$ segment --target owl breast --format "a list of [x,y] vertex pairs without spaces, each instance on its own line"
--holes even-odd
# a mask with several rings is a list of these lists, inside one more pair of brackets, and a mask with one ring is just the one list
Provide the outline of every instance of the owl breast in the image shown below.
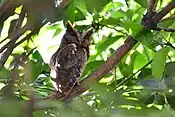
[[68,80],[73,78],[74,79],[80,77],[81,74],[87,60],[87,54],[86,50],[82,48],[77,46],[76,44],[72,43],[73,44],[69,44],[60,50],[57,55],[56,61],[57,67],[56,65],[57,72],[57,76],[56,76],[59,80],[60,82],[65,81],[65,82],[68,81]]
[[[51,73],[55,73],[53,74],[57,77],[53,80],[58,84],[56,85],[61,85],[62,87],[63,88],[68,85],[68,83],[72,82],[73,83],[77,82],[77,79],[80,77],[83,70],[87,61],[87,53],[86,49],[82,48],[77,45],[73,43],[71,44],[69,44],[60,49],[59,47],[58,51],[52,56],[54,57],[51,58],[54,63],[52,63],[51,69]],[[61,90],[63,90],[62,88]]]

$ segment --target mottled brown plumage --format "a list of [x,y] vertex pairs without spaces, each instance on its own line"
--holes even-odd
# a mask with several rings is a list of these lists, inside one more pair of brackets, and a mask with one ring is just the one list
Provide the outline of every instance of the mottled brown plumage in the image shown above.
[[78,80],[77,79],[81,76],[81,72],[82,73],[89,56],[89,49],[90,41],[90,37],[92,33],[92,29],[89,29],[87,32],[83,33],[74,29],[70,23],[68,23],[66,32],[63,37],[59,48],[58,49],[53,55],[51,58],[50,62],[51,74],[52,79],[56,82],[57,86],[57,90],[61,93],[65,93],[68,95],[71,91],[73,87],[77,84]]

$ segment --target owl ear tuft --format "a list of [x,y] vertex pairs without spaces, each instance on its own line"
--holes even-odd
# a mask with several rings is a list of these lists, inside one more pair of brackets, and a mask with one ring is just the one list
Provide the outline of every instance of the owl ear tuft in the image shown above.
[[66,24],[67,30],[67,31],[71,32],[75,32],[74,28],[73,27],[73,26],[69,20]]
[[84,38],[88,38],[92,35],[93,31],[93,28],[89,28],[86,32],[85,36],[84,37]]

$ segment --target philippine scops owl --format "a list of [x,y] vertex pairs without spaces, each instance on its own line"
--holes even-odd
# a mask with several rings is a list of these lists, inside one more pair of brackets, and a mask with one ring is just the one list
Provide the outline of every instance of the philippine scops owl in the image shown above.
[[78,84],[78,79],[81,75],[82,73],[89,56],[89,49],[90,41],[90,37],[93,31],[92,28],[87,31],[84,33],[80,32],[73,28],[71,24],[68,21],[67,25],[67,29],[66,32],[63,37],[59,48],[58,49],[52,56],[50,61],[51,75],[52,79],[56,84],[57,85],[56,89],[61,93],[65,93],[69,94],[75,85]]

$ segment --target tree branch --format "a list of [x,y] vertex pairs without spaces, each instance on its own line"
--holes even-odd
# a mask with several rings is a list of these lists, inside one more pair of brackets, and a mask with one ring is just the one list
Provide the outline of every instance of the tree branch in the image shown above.
[[150,0],[150,1],[149,5],[147,9],[148,9],[148,12],[144,16],[141,23],[143,27],[151,30],[159,30],[157,31],[163,30],[167,32],[174,32],[174,29],[158,28],[157,25],[162,19],[165,15],[167,15],[174,7],[175,9],[175,0],[173,0],[159,12],[158,13],[154,12],[155,7],[156,3],[156,0]]
[[15,33],[15,37],[14,35],[9,42],[10,43],[8,43],[1,48],[0,51],[1,52],[0,59],[0,68],[2,68],[7,60],[9,56],[12,52],[15,46],[14,45],[18,38],[22,35],[28,30],[30,29],[30,26],[28,25],[26,25],[18,31],[16,35]]
[[157,0],[149,0],[149,2],[147,10],[148,13],[154,13],[156,9],[157,4]]
[[64,100],[68,100],[79,95],[88,89],[90,85],[91,85],[102,78],[102,77],[110,71],[117,65],[118,65],[123,57],[134,47],[137,42],[137,41],[133,39],[134,38],[130,36],[125,40],[124,44],[119,47],[112,56],[108,58],[102,66],[87,77],[82,81],[81,81],[79,85],[76,85],[69,96],[66,96],[62,94],[59,93],[61,92],[54,92],[51,96],[47,97],[47,99],[51,99]]
[[152,20],[153,22],[157,22],[157,23],[166,15],[173,9],[175,8],[175,0],[172,0],[168,5],[164,7],[161,11],[153,16]]

